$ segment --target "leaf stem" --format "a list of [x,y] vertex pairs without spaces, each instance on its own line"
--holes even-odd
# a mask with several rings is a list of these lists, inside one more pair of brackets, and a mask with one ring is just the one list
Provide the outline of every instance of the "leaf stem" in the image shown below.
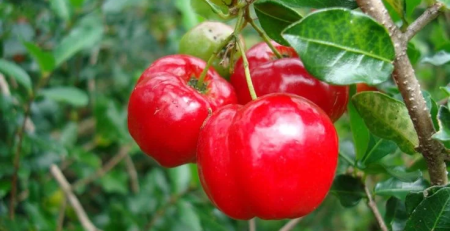
[[220,18],[224,19],[228,19],[232,16],[228,13],[226,14],[221,11],[216,5],[212,3],[208,0],[204,0],[209,6],[215,14],[217,14]]
[[248,6],[246,9],[245,20],[256,30],[259,35],[269,47],[276,56],[278,59],[282,59],[283,57],[279,51],[275,48],[271,40],[263,30],[259,27],[251,17],[249,10]]

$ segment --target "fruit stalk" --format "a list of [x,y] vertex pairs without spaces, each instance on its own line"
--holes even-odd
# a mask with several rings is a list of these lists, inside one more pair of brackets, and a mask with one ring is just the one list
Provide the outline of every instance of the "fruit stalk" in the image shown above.
[[243,61],[244,68],[245,74],[246,79],[249,90],[252,100],[258,99],[253,85],[249,68],[249,65],[245,52],[239,43],[238,42],[238,47],[241,52],[242,57]]

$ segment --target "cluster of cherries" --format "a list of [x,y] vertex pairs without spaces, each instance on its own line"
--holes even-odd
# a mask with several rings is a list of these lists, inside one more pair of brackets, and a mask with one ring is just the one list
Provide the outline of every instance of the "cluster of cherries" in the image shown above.
[[143,73],[130,97],[128,112],[128,127],[131,135],[143,151],[165,167],[174,167],[189,163],[197,163],[199,176],[204,190],[215,206],[232,218],[245,220],[257,217],[264,219],[281,219],[301,217],[311,212],[320,205],[330,188],[334,177],[338,156],[338,137],[333,124],[346,110],[349,90],[347,86],[334,86],[320,81],[310,75],[305,69],[297,54],[292,48],[273,43],[274,47],[282,54],[283,58],[279,59],[265,42],[256,45],[246,52],[252,82],[258,98],[253,100],[250,95],[242,58],[237,61],[229,82],[223,78],[211,67],[207,72],[203,81],[199,83],[199,78],[206,66],[205,60],[188,55],[180,54],[163,57],[156,61]]

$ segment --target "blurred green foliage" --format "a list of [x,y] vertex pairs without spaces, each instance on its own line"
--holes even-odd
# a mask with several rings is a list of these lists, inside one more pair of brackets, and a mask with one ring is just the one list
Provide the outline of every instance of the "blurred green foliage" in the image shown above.
[[[205,19],[194,12],[187,0],[16,0],[10,1],[0,0],[0,72],[9,87],[9,94],[2,88],[0,100],[0,230],[16,231],[31,230],[57,230],[58,224],[65,230],[84,230],[70,204],[66,205],[64,195],[48,170],[53,163],[59,165],[69,182],[73,183],[76,194],[93,223],[102,230],[158,230],[185,231],[248,230],[248,222],[232,220],[213,207],[200,186],[195,164],[172,169],[164,169],[142,153],[129,136],[126,124],[128,98],[140,73],[157,58],[177,52],[178,41],[186,31]],[[447,60],[450,49],[450,31],[447,21],[450,17],[448,13],[424,29],[411,43],[409,53],[423,86],[437,102],[448,95],[438,87],[447,85],[450,78],[450,67]],[[346,204],[356,207],[348,209],[339,204],[338,191],[332,191],[320,208],[302,220],[294,230],[378,230],[377,225],[367,206],[359,201],[366,201],[360,190],[356,199]],[[406,175],[391,170],[390,166],[403,165],[410,171],[424,168],[421,158],[404,156],[398,149],[387,156],[381,156],[377,163],[364,168],[373,175],[370,182],[384,181],[377,187],[388,187],[385,182],[396,182],[395,177]],[[336,125],[341,139],[341,156],[337,174],[347,174],[350,166],[356,164],[348,116],[344,116]],[[12,176],[14,171],[13,158],[18,149],[19,139],[23,136],[14,220],[8,218]],[[409,23],[421,13],[426,5],[414,0],[414,7],[409,6],[403,20],[397,15],[399,23]],[[286,221],[257,221],[258,231],[278,230]],[[377,199],[382,212],[385,203],[395,204],[397,194],[385,190]],[[105,174],[87,182],[80,182],[96,173],[116,159],[120,162]],[[259,41],[255,32],[244,30],[247,48]],[[399,94],[391,82],[378,86],[392,95]],[[337,189],[345,191],[349,186],[334,182]],[[137,183],[133,177],[134,167],[137,173]],[[31,120],[23,122],[29,114]]]

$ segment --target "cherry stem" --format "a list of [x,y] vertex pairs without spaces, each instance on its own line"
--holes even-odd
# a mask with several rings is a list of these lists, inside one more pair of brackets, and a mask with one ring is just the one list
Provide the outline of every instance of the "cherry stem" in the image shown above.
[[255,22],[251,17],[249,10],[249,8],[246,8],[246,12],[245,17],[246,21],[256,30],[259,35],[265,42],[276,56],[278,59],[282,59],[283,57],[281,54],[273,45],[270,38],[267,35]]
[[[223,48],[229,44],[233,39],[236,39],[236,41],[240,41],[238,39],[238,35],[243,28],[243,26],[242,26],[245,21],[243,19],[244,10],[240,10],[237,22],[236,23],[235,29],[233,33],[220,43],[216,50],[213,51],[213,53],[208,60],[206,65],[199,77],[196,86],[197,89],[202,89],[203,84],[208,71],[214,61],[219,53],[221,52]],[[237,42],[238,45],[241,42]]]
[[245,74],[246,79],[248,87],[252,100],[258,99],[257,98],[257,97],[252,81],[249,69],[249,64],[244,50],[241,44],[239,43],[237,43],[237,44],[242,56],[244,68]]

